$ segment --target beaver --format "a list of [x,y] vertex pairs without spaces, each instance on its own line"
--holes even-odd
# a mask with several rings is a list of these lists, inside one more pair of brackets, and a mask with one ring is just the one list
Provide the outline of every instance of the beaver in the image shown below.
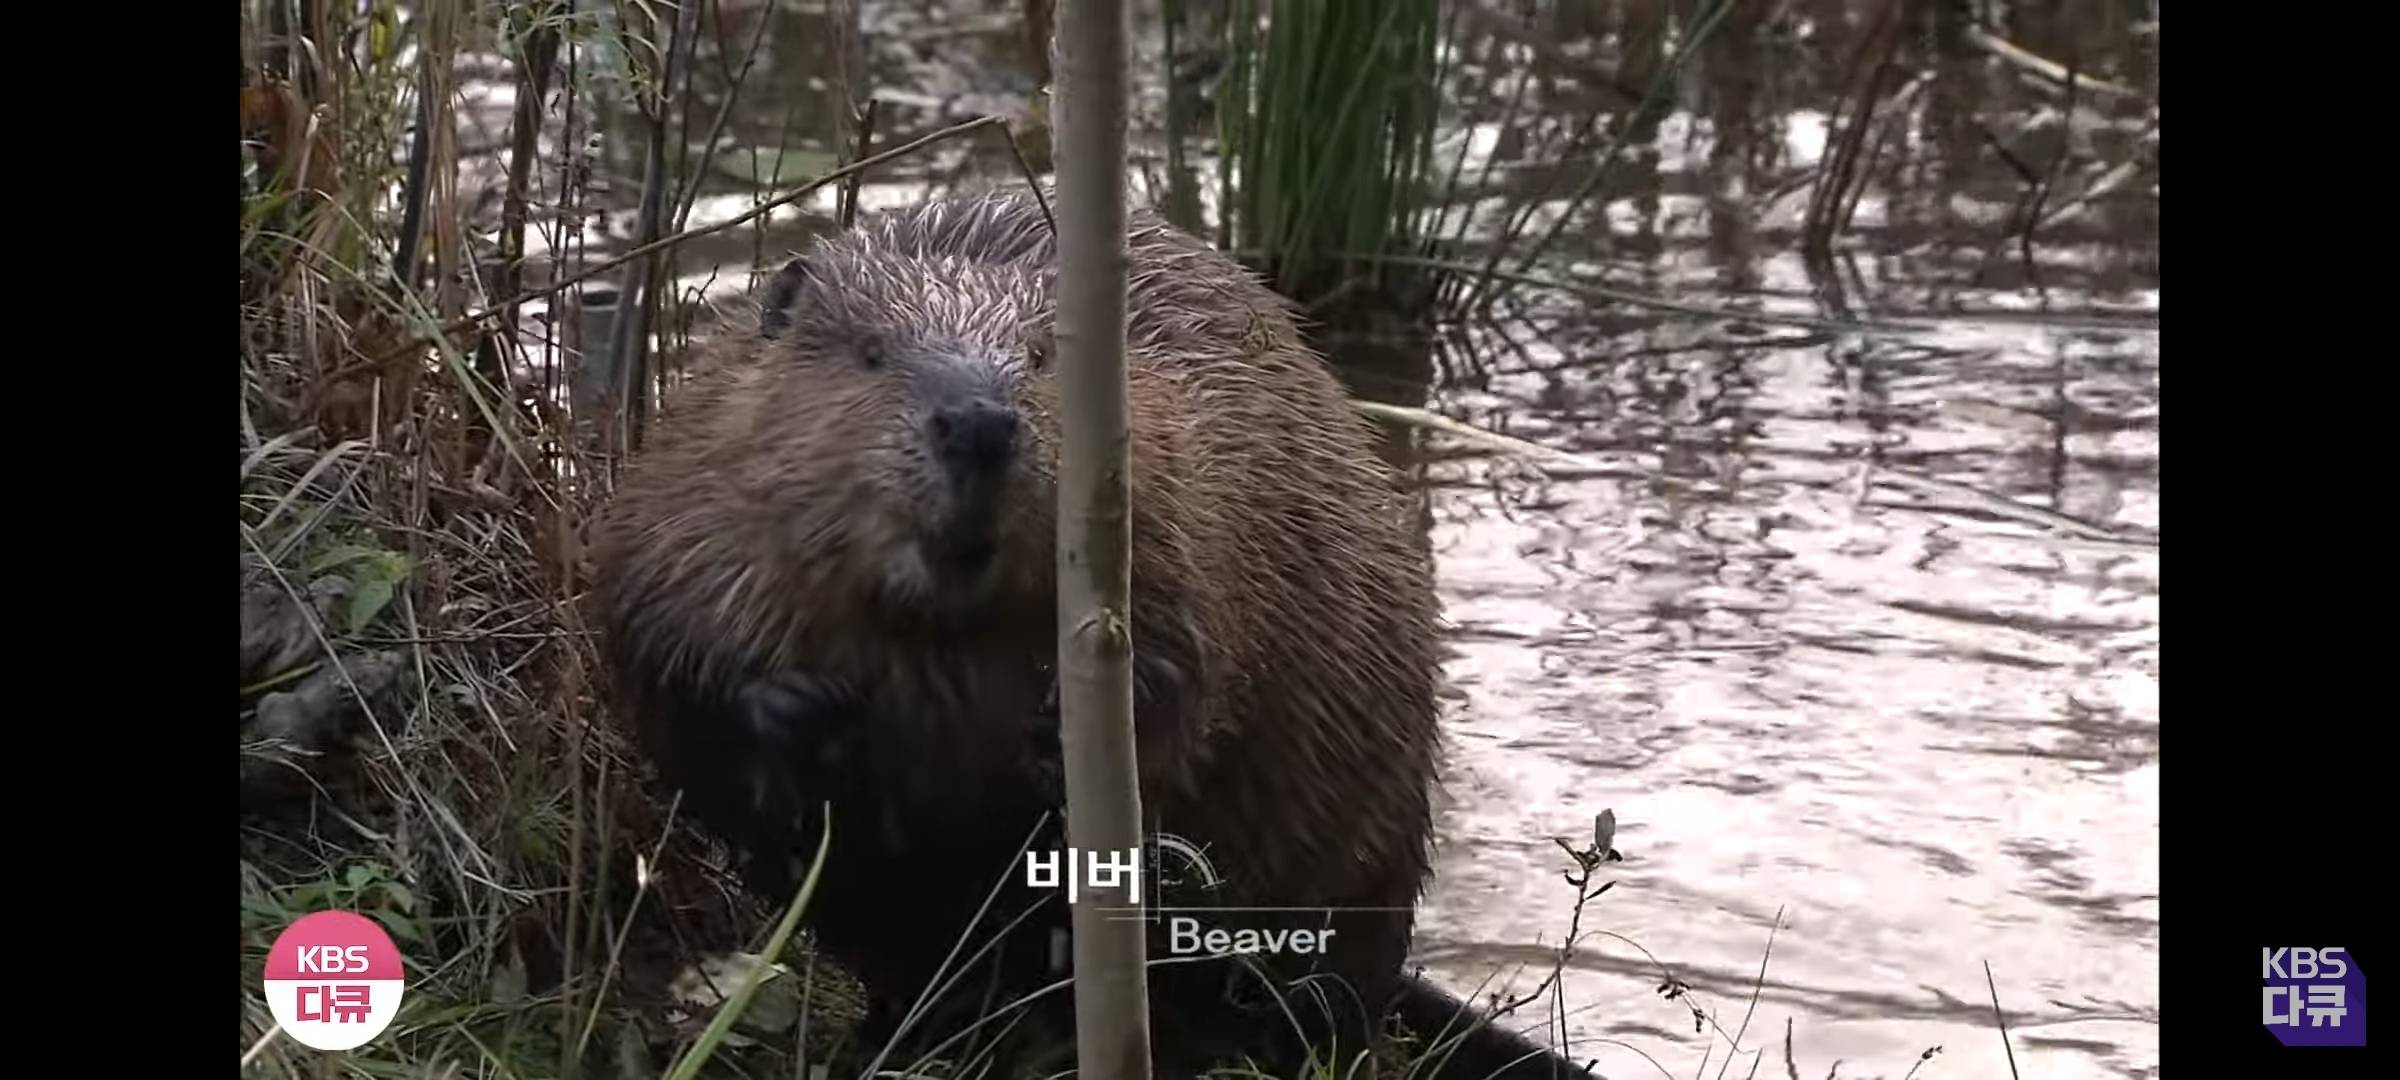
[[[775,901],[788,900],[831,806],[832,846],[806,918],[818,946],[867,984],[878,1035],[936,978],[989,895],[1037,901],[996,959],[1015,993],[1063,976],[1064,896],[1025,887],[1016,856],[1029,840],[1045,852],[1062,820],[1055,673],[1056,394],[1050,362],[1057,249],[1041,205],[1024,193],[952,196],[869,216],[793,259],[771,279],[754,323],[720,333],[627,472],[595,533],[595,598],[613,687],[636,741],[693,818],[743,852],[749,882]],[[1212,929],[1331,928],[1316,952],[1272,958],[1278,978],[1318,971],[1341,983],[1303,1032],[1354,1054],[1381,1006],[1402,988],[1416,900],[1428,876],[1438,754],[1438,607],[1428,555],[1409,537],[1403,491],[1330,367],[1302,341],[1293,309],[1245,268],[1147,210],[1129,214],[1128,343],[1135,728],[1145,833],[1177,837],[1206,855],[1206,894],[1142,892],[1146,904],[1203,904]],[[1220,965],[1153,966],[1154,1039],[1163,1073],[1196,1069],[1234,1029]],[[1163,917],[1150,956],[1171,945]]]

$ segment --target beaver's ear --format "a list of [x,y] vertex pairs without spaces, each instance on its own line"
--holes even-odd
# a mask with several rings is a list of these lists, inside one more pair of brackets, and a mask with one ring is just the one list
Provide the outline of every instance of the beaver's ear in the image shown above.
[[814,276],[804,257],[793,259],[784,265],[767,284],[761,303],[762,307],[759,326],[760,335],[771,340],[791,323],[789,310],[801,288]]
[[1019,330],[1019,338],[1021,342],[1021,358],[1029,371],[1040,372],[1049,369],[1056,352],[1054,326],[1046,319],[1032,319],[1024,323]]

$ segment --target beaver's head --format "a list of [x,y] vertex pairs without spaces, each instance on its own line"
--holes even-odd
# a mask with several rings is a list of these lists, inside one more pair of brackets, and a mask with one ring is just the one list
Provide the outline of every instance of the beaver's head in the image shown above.
[[766,489],[802,493],[809,505],[793,507],[808,559],[821,561],[835,579],[865,583],[880,601],[916,609],[958,611],[1001,593],[1046,589],[1053,560],[1051,520],[1054,508],[1048,306],[1043,284],[1024,268],[882,250],[867,235],[853,234],[788,264],[768,289],[761,324],[767,365],[791,365],[772,380],[792,396],[776,422],[794,424],[778,467],[826,471],[808,482]]

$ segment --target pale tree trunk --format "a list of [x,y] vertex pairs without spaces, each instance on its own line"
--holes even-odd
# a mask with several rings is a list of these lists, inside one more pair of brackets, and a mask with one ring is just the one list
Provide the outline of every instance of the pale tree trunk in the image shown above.
[[[1085,853],[1122,853],[1141,845],[1141,817],[1132,711],[1128,406],[1125,365],[1127,283],[1125,166],[1128,45],[1126,0],[1059,0],[1057,195],[1060,266],[1056,314],[1061,430],[1058,482],[1058,585],[1060,701],[1070,848]],[[1122,916],[1134,902],[1130,885],[1097,889],[1086,880],[1072,912],[1074,993],[1079,1077],[1139,1080],[1150,1076],[1144,921]]]

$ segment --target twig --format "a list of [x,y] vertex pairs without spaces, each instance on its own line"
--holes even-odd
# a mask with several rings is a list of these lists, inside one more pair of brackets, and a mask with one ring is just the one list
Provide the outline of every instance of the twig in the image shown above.
[[[585,744],[589,729],[582,721],[574,685],[569,684],[559,698],[567,715],[566,751],[568,806],[568,884],[561,950],[563,978],[558,1022],[562,1072],[570,1080],[579,1074],[582,1057],[580,1043],[571,1040],[579,988],[577,984],[578,965],[584,945],[581,926],[586,890],[586,819]],[[580,676],[576,651],[567,649],[563,666]],[[592,999],[596,1010],[602,999],[597,991]]]
[[[509,161],[503,200],[500,265],[497,293],[511,296],[520,290],[523,270],[525,230],[529,211],[527,198],[542,122],[542,106],[559,49],[561,34],[551,17],[557,5],[553,2],[527,9],[526,24],[520,28],[520,55],[515,90],[517,96],[512,123]],[[512,350],[517,346],[518,308],[506,308],[504,336]]]
[[[773,182],[780,179],[792,138],[792,133],[800,111],[800,102],[796,97],[793,106],[785,111],[776,139],[775,163],[767,175],[767,189],[771,189]],[[755,292],[761,279],[766,276],[765,269],[769,264],[765,251],[768,232],[766,223],[762,222],[752,233],[752,257],[751,270],[746,280],[746,292]],[[754,186],[751,198],[754,207],[762,204],[763,189]],[[756,171],[756,151],[753,150],[754,176]]]
[[[832,171],[785,194],[766,201],[741,215],[716,223],[690,228],[643,244],[542,287],[478,310],[437,328],[445,336],[461,332],[516,305],[526,303],[617,268],[637,258],[692,239],[739,227],[859,171],[911,154],[931,144],[990,126],[1007,126],[1004,117],[984,116],[937,131],[904,145]],[[402,357],[427,343],[422,335],[377,356],[339,368],[329,379],[364,371]]]
[[1821,162],[1805,216],[1803,252],[1809,259],[1827,260],[1833,238],[1846,219],[1853,183],[1862,192],[1870,179],[1861,173],[1859,156],[1884,95],[1879,92],[1894,64],[1902,38],[1902,0],[1893,0],[1878,13],[1851,61],[1851,77],[1856,87],[1853,110],[1843,121],[1837,140]]
[[[2055,511],[2032,506],[1961,483],[1922,475],[1887,465],[1873,468],[1873,479],[1888,479],[1901,486],[1960,497],[1995,515],[2066,532],[2085,539],[2155,551],[2160,545],[2157,539],[2129,535]],[[1484,430],[1426,410],[1353,398],[1351,406],[1366,414],[1449,433],[1512,453],[1548,459],[1605,474],[1616,470],[1596,458]]]
[[[870,96],[859,115],[859,129],[852,160],[857,161],[864,160],[869,156],[880,99]],[[850,176],[842,187],[838,211],[838,221],[841,228],[848,229],[854,226],[858,197],[865,175],[863,170]]]
[[[1131,548],[1126,327],[1129,270],[1125,258],[1129,4],[1119,0],[1063,0],[1055,15],[1058,86],[1055,161],[1059,195],[1068,215],[1056,235],[1058,268],[1055,322],[1061,427],[1056,474],[1056,573],[1057,677],[1067,832],[1076,844],[1117,851],[1140,843],[1141,801],[1127,638],[1133,617],[1127,562]],[[1143,926],[1107,917],[1101,906],[1117,898],[1087,885],[1080,897],[1070,893],[1075,1044],[1078,1075],[1150,1080],[1151,1039]]]
[[[1490,1020],[1494,1022],[1537,999],[1557,982],[1570,962],[1579,934],[1580,922],[1588,903],[1612,889],[1617,882],[1611,880],[1594,888],[1590,887],[1590,879],[1599,863],[1597,857],[1588,860],[1570,848],[1570,854],[1575,855],[1585,871],[1581,878],[1569,877],[1579,895],[1571,914],[1570,925],[1560,948],[1558,958],[1542,981],[1523,996],[1504,1002],[1492,1010]],[[1559,841],[1562,847],[1566,846],[1564,841]]]
[[[643,898],[648,894],[653,875],[668,840],[674,832],[675,813],[671,809],[646,862],[637,862],[636,891],[613,942],[608,963],[603,970],[601,982],[596,990],[582,1031],[576,1043],[576,1053],[578,1057],[584,1054],[596,1030],[598,1019],[611,982],[618,968],[625,943],[630,935]],[[772,954],[762,960],[773,961]]]
[[1922,73],[1912,77],[1891,93],[1885,101],[1875,142],[1868,151],[1865,164],[1854,173],[1856,181],[1850,188],[1832,227],[1832,232],[1837,235],[1850,229],[1858,207],[1872,180],[1872,174],[1888,148],[1906,125],[1909,111],[1915,103],[1914,99],[1934,81],[1931,73]]
[[1732,1040],[1732,1046],[1719,1071],[1720,1080],[1724,1077],[1725,1067],[1730,1065],[1734,1052],[1741,1051],[1740,1038],[1745,1034],[1758,1002],[1776,934],[1779,930],[1784,909],[1779,907],[1762,960],[1760,969],[1754,984],[1753,992],[1742,1023],[1737,1030]]
[[[1945,325],[1965,321],[1988,321],[2123,333],[2156,331],[2152,316],[2132,314],[2121,319],[2097,317],[2082,319],[2007,311],[1973,311],[1933,317],[1911,317],[1877,320],[1836,319],[1722,308],[1611,287],[1524,273],[1494,270],[1490,276],[1512,282],[1571,293],[1590,298],[1705,317],[1848,333],[1901,335],[1943,332]],[[1408,265],[1466,273],[1482,272],[1472,264],[1423,256],[1341,252],[1343,258]]]
[[2140,162],[2127,160],[2113,167],[2078,195],[2061,203],[2056,209],[2043,216],[2035,228],[2048,229],[2097,200],[2113,195],[2126,186],[2140,171]]
[[[2041,280],[2034,254],[2035,230],[2044,215],[2043,210],[2074,149],[2075,113],[2079,98],[2075,77],[2081,64],[2081,52],[2070,53],[2066,94],[2060,121],[2060,145],[2046,172],[2032,190],[2029,202],[2022,215],[2022,233],[2020,239],[2020,255],[2027,277],[2040,290]],[[2046,289],[2042,300],[2047,303]]]
[[[652,288],[661,274],[656,256],[644,255],[626,273],[611,334],[610,361],[616,383],[617,422],[621,425],[616,444],[622,453],[634,450],[640,437],[647,396],[649,313],[659,302]],[[663,68],[644,115],[650,126],[636,232],[645,244],[660,236],[668,176],[666,149],[670,104],[689,110],[689,103],[671,90],[697,44],[697,22],[702,0],[682,0],[671,28]]]
[[2008,1037],[2005,1019],[2001,1009],[1990,964],[1987,959],[1985,963],[1987,978],[1987,987],[1990,991],[1996,1021],[1998,1025],[2012,1076],[2012,1080],[2019,1075],[2013,1055],[2013,1048]]
[[[373,730],[382,749],[395,761],[402,759],[391,739],[388,730],[375,716],[375,710],[347,667],[339,662],[339,653],[316,614],[301,591],[297,589],[260,544],[254,530],[244,525],[241,538],[281,588],[307,625],[324,655],[334,660],[330,668],[340,676],[368,726]],[[432,806],[433,800],[415,776],[402,769],[401,778],[421,806]],[[447,830],[438,828],[432,831],[447,848],[453,839]],[[467,853],[479,856],[483,854],[468,837]],[[478,859],[484,864],[478,867],[489,877],[494,871],[487,861]],[[468,861],[454,850],[450,852],[458,862]]]
[[[736,103],[763,44],[766,31],[773,21],[774,9],[771,4],[760,9],[757,23],[738,70],[726,73],[726,95],[713,119],[708,135],[702,144],[699,161],[683,180],[684,185],[673,220],[673,228],[684,229]],[[721,33],[724,10],[721,3],[717,7],[721,42]],[[755,149],[751,158],[754,168],[758,160]],[[686,0],[695,3],[700,0]]]
[[1177,73],[1178,27],[1185,15],[1181,0],[1163,0],[1160,12],[1166,105],[1165,131],[1168,180],[1167,219],[1175,226],[1196,235],[1201,231],[1200,208],[1195,183],[1187,158],[1186,145],[1190,115],[1188,91]]
[[806,878],[775,927],[758,963],[751,965],[743,982],[730,999],[723,1002],[695,1044],[669,1074],[670,1080],[691,1080],[749,1005],[758,987],[764,983],[774,967],[774,963],[795,931],[817,888],[830,845],[831,809],[828,803],[823,812],[824,825],[817,854]]
[[[1458,197],[1465,161],[1475,141],[1470,132],[1460,136],[1441,199],[1432,222],[1426,227],[1425,236],[1430,239],[1442,237],[1452,206],[1461,206],[1457,239],[1466,238],[1474,217],[1472,204],[1462,205]],[[1503,135],[1512,129],[1517,111],[1534,78],[1530,72],[1522,72],[1517,75],[1516,87],[1494,131]],[[1496,152],[1485,156],[1477,183],[1479,189],[1486,184],[1499,156]],[[1444,280],[1441,302],[1446,304],[1456,299],[1459,278],[1454,276]],[[1481,11],[1479,4],[1460,4],[1453,8],[1453,20],[1460,19],[1465,11]],[[1492,54],[1500,54],[1505,47],[1496,41],[1489,46]],[[1460,41],[1454,22],[1448,34],[1450,40]],[[1565,153],[1574,153],[1577,142],[1571,141]],[[1597,124],[1596,112],[1592,123],[1585,126],[1587,132]]]
[[1351,406],[1369,415],[1427,429],[1442,431],[1510,453],[1550,459],[1565,464],[1606,471],[1606,464],[1587,456],[1482,429],[1427,410],[1360,399],[1351,399]]
[[1604,286],[1564,281],[1518,271],[1490,270],[1457,261],[1422,256],[1361,254],[1353,257],[1368,261],[1381,261],[1468,274],[1480,274],[1503,281],[1570,292],[1590,298],[1705,317],[1797,326],[1841,332],[1873,332],[1906,333],[1933,330],[1932,326],[1913,326],[1907,323],[1825,319],[1804,316],[1730,310],[1697,303],[1673,300]]
[[2139,90],[2112,81],[2071,73],[2061,65],[2032,53],[1977,26],[1969,26],[1965,32],[1966,40],[1997,58],[2054,82],[2074,86],[2082,86],[2107,95],[2138,99],[2142,97]]
[[1013,130],[1004,128],[999,134],[1008,147],[1028,185],[1028,189],[1042,213],[1052,235],[1056,236],[1057,226],[1049,201],[1043,191],[1037,175],[1014,136]]
[[[1666,105],[1668,92],[1684,66],[1735,5],[1730,3],[1715,5],[1678,45],[1676,51],[1655,75],[1639,106],[1622,116],[1607,152],[1581,183],[1541,237],[1519,259],[1515,269],[1520,273],[1532,268],[1599,187],[1628,145],[1626,137],[1654,111]],[[1479,308],[1488,304],[1489,280],[1511,280],[1494,272],[1506,247],[1522,237],[1538,206],[1529,205],[1523,218],[1515,227],[1505,229],[1503,243],[1484,268],[1485,274],[1464,302]]]
[[362,645],[378,646],[475,643],[497,640],[557,640],[596,637],[596,630],[559,630],[514,632],[504,631],[473,631],[450,634],[384,637],[363,635],[355,639]]
[[242,1056],[242,1066],[247,1067],[265,1050],[282,1031],[279,1023],[270,1023],[267,1029]]
[[1902,471],[1889,466],[1876,467],[1874,475],[1878,478],[1889,478],[1904,486],[1952,495],[1969,500],[1994,514],[2027,523],[2059,529],[2087,539],[2103,540],[2154,548],[2158,546],[2156,541],[2127,535],[2059,512],[2032,506],[1984,491],[1965,484]]
[[2038,183],[2040,175],[2015,154],[1988,125],[1978,118],[1971,122],[1985,144],[2023,182],[2029,185]]
[[432,102],[437,87],[431,68],[442,53],[430,43],[420,43],[420,72],[416,128],[410,148],[403,190],[403,218],[395,252],[393,269],[396,288],[405,291],[414,290],[429,189],[432,130],[435,112]]
[[[875,1075],[903,1038],[929,1010],[939,991],[944,991],[974,963],[973,958],[946,982],[940,981],[944,972],[955,962],[974,926],[980,924],[1004,885],[1011,879],[1004,873],[995,881],[959,939],[954,941],[951,949],[890,1036],[886,1044],[864,1070],[865,1075]],[[1012,857],[1010,866],[1014,867],[1051,819],[1050,811],[1044,811]]]

